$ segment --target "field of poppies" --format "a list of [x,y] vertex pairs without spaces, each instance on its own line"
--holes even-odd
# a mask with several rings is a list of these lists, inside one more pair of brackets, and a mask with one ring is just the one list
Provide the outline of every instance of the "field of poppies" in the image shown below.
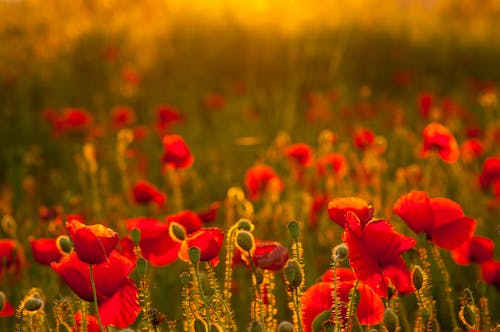
[[333,1],[255,1],[237,4],[228,0],[182,2],[149,0],[138,3],[119,1],[0,0],[0,331],[155,331],[299,331],[500,331],[500,75],[499,4],[494,1],[450,0],[388,1],[354,0],[344,4]]

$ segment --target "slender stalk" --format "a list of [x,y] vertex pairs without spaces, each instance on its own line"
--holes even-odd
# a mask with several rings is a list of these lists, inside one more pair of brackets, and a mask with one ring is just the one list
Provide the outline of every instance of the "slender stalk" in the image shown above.
[[89,264],[90,277],[91,281],[92,290],[93,294],[95,311],[98,322],[99,327],[101,332],[104,332],[104,329],[101,320],[98,308],[97,297],[96,289],[94,280],[93,271],[93,265],[91,264]]

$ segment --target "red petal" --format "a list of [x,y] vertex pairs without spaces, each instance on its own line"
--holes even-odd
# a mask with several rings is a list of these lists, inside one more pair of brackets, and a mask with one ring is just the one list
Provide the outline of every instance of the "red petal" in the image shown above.
[[490,262],[486,262],[481,265],[482,269],[482,274],[483,278],[486,283],[491,284],[500,289],[500,261],[488,261]]
[[413,191],[400,197],[393,207],[394,212],[399,215],[412,230],[417,233],[424,232],[429,235],[432,231],[434,220],[430,204],[430,200],[427,194],[422,191]]
[[391,264],[384,267],[383,269],[385,274],[391,281],[399,293],[404,294],[410,293],[414,291],[414,288],[411,281],[411,274],[402,258],[398,256],[398,258],[394,260]]
[[357,316],[361,324],[366,325],[374,325],[378,324],[382,322],[384,316],[385,308],[384,304],[381,298],[367,285],[363,283],[360,283],[357,288],[360,293],[359,303],[357,307]]
[[464,212],[459,204],[447,198],[431,198],[430,203],[434,218],[434,228],[437,228],[461,218],[464,217]]
[[471,239],[455,249],[451,253],[453,258],[457,264],[463,265],[467,265],[472,262],[476,263],[480,263],[492,260],[493,256],[494,244],[492,240],[488,238],[480,236],[475,236],[471,238]]
[[312,332],[312,324],[315,318],[321,313],[326,310],[330,309],[332,305],[332,298],[331,294],[332,290],[331,284],[326,282],[320,282],[313,285],[306,290],[303,294],[301,299],[302,315],[302,321],[303,327],[305,332]]
[[467,241],[472,237],[477,222],[473,219],[468,217],[465,217],[446,224],[434,230],[431,235],[432,239],[437,246],[447,249],[454,249],[458,247]]
[[[338,267],[336,270],[337,280],[341,282],[346,281],[352,281],[356,280],[356,278],[354,272],[349,268]],[[334,276],[333,269],[329,269],[321,276],[321,280],[327,282],[333,282],[334,278]]]
[[134,323],[140,311],[140,308],[138,300],[138,291],[136,286],[131,279],[127,279],[122,285],[122,287],[107,301],[99,306],[99,312],[103,325],[112,325],[119,328],[125,328]]
[[329,202],[328,207],[328,213],[331,220],[332,220],[341,226],[344,227],[346,220],[346,215],[347,211],[354,212],[360,221],[362,226],[363,226],[371,220],[373,213],[371,206],[367,202],[360,198],[354,197],[344,197],[342,198],[336,198]]

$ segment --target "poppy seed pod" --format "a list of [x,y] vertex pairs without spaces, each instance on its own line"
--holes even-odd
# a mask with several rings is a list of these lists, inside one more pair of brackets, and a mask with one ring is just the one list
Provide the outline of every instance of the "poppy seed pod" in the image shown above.
[[253,235],[249,232],[248,231],[240,230],[237,234],[236,239],[236,243],[239,248],[246,252],[247,251],[251,251],[255,246]]
[[200,319],[196,319],[194,323],[194,331],[197,332],[206,332],[208,331],[206,323],[202,320]]
[[31,312],[39,310],[43,305],[43,303],[42,299],[38,296],[32,296],[32,297],[28,299],[24,302],[24,306],[23,308]]
[[345,244],[341,244],[334,247],[333,252],[333,256],[335,260],[340,261],[346,258],[348,254],[348,250],[346,245]]
[[417,264],[414,269],[412,273],[412,278],[413,286],[414,286],[416,290],[420,290],[424,285],[425,277],[423,270]]

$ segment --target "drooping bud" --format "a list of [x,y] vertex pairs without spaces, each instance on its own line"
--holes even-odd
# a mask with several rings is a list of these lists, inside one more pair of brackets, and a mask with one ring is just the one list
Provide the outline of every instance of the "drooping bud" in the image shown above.
[[236,239],[236,243],[239,248],[240,248],[245,252],[250,251],[255,247],[253,235],[249,232],[248,231],[240,230],[237,234]]
[[255,275],[256,283],[257,285],[261,285],[264,279],[264,277],[263,270],[259,267],[258,266],[255,270]]
[[263,330],[263,326],[261,322],[256,320],[252,320],[249,325],[248,330],[248,332],[262,332]]
[[294,241],[298,241],[297,240],[299,236],[299,223],[296,221],[290,221],[288,224],[288,229],[291,236]]
[[178,242],[181,242],[185,240],[186,236],[186,232],[183,226],[175,222],[172,222],[170,225],[169,229],[169,233],[172,239],[173,239]]
[[31,312],[39,310],[42,307],[43,303],[42,299],[38,296],[35,295],[31,297],[24,302],[24,309]]
[[346,258],[348,254],[348,250],[347,246],[343,243],[338,245],[333,249],[333,254],[334,258],[336,261],[340,261]]
[[413,286],[414,286],[416,290],[421,290],[424,284],[425,276],[423,270],[418,265],[413,269],[412,274],[412,278]]
[[184,287],[188,287],[191,279],[191,274],[188,272],[185,271],[181,273],[179,277],[181,281],[181,283]]
[[383,321],[385,326],[388,331],[389,332],[394,332],[397,330],[398,326],[398,319],[397,315],[392,308],[387,308],[384,313],[384,316]]
[[278,332],[293,332],[294,330],[294,326],[291,322],[287,321],[282,321],[279,325],[277,331]]
[[70,254],[73,248],[73,244],[70,237],[66,235],[60,235],[56,240],[56,244],[61,252]]
[[194,322],[194,331],[197,332],[206,332],[208,331],[206,323],[202,320],[200,319],[196,319]]
[[292,288],[298,288],[300,285],[302,281],[302,272],[299,265],[297,261],[290,259],[287,263],[284,270],[285,277],[289,284]]
[[197,247],[194,246],[188,249],[188,256],[190,260],[193,265],[197,265],[200,261],[201,257],[201,250]]
[[140,242],[141,234],[141,233],[140,229],[136,228],[133,228],[130,233],[131,237],[132,240],[135,246],[138,246]]

